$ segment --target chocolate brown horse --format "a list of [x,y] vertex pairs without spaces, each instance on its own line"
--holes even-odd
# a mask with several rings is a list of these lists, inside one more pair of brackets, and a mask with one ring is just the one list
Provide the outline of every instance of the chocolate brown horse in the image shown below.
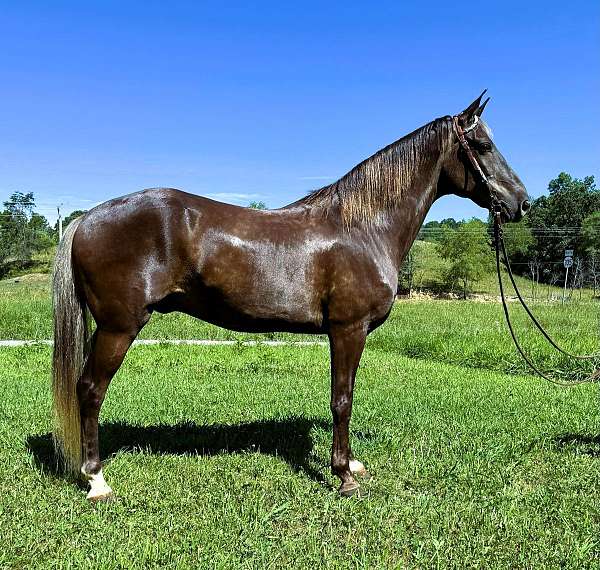
[[[482,207],[490,207],[490,189],[501,204],[504,221],[519,220],[529,206],[523,184],[496,148],[484,123],[478,119],[485,106],[480,97],[456,117],[491,186],[482,185],[460,145],[450,116],[439,118],[372,155],[336,182],[278,210],[262,211],[233,206],[172,189],[152,189],[118,198],[97,206],[69,226],[58,250],[54,279],[55,338],[53,388],[56,424],[55,438],[66,468],[90,482],[89,500],[105,499],[112,494],[102,475],[98,439],[99,412],[108,387],[132,343],[153,312],[179,311],[229,329],[250,332],[282,331],[328,335],[331,349],[331,410],[333,418],[332,472],[341,479],[340,494],[351,495],[360,487],[354,475],[368,475],[363,465],[351,456],[349,428],[355,377],[367,335],[387,319],[395,298],[399,268],[433,202],[447,193],[469,198]],[[89,310],[97,327],[88,341],[86,318]]]

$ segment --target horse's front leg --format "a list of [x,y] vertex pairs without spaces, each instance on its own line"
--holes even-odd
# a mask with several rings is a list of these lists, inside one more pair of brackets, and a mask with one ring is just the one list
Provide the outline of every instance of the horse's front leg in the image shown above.
[[332,379],[331,394],[331,408],[333,419],[333,437],[331,461],[332,473],[340,478],[342,483],[339,489],[341,495],[350,496],[357,492],[360,484],[353,478],[352,471],[362,474],[366,473],[364,466],[359,462],[351,458],[351,454],[349,442],[349,425],[351,414],[353,393],[355,377],[366,339],[366,326],[362,324],[356,324],[351,326],[334,328],[329,332],[331,355],[331,375]]

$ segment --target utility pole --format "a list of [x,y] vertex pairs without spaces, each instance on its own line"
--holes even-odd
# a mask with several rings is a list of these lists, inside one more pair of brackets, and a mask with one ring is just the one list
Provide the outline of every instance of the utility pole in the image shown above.
[[62,204],[58,206],[57,205],[58,217],[58,224],[59,240],[59,244],[62,239],[63,232],[62,215],[61,217],[60,207]]
[[563,263],[564,268],[566,269],[562,300],[562,304],[564,304],[565,300],[569,270],[569,269],[573,264],[573,250],[565,250],[565,255]]
[[567,287],[568,276],[569,272],[569,267],[571,266],[566,266],[566,270],[565,277],[563,292],[562,300],[562,304],[564,304],[565,300],[566,291]]

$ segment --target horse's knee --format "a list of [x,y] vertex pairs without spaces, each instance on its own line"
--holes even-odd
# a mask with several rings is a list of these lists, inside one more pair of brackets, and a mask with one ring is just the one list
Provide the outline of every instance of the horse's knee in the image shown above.
[[330,406],[331,412],[335,421],[343,421],[349,417],[351,406],[351,401],[349,397],[345,395],[343,395],[336,398],[332,401]]
[[333,452],[331,460],[331,470],[333,474],[340,476],[346,473],[350,474],[349,462],[348,458],[338,453]]

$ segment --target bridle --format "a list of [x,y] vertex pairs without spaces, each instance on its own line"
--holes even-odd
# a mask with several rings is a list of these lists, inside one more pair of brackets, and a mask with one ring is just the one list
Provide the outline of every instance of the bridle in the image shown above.
[[510,265],[503,238],[502,215],[502,204],[496,194],[473,152],[465,135],[469,132],[476,129],[479,123],[479,117],[475,115],[473,124],[464,129],[460,124],[458,116],[452,116],[453,128],[460,145],[473,169],[475,175],[479,179],[479,183],[485,187],[489,193],[490,199],[490,211],[494,221],[494,243],[496,262],[496,269],[504,315],[513,341],[519,353],[533,371],[550,382],[562,386],[571,386],[588,382],[597,382],[600,378],[600,368],[584,378],[568,381],[559,380],[544,373],[532,362],[529,356],[525,353],[517,339],[510,317],[506,300],[501,273],[500,251],[502,251],[503,261],[508,273],[511,282],[519,301],[534,324],[553,348],[559,352],[571,358],[583,360],[600,358],[600,354],[588,355],[575,355],[561,348],[548,334],[526,304],[516,284]]
[[452,119],[454,131],[459,141],[461,147],[468,159],[479,181],[488,191],[490,195],[490,209],[494,219],[498,218],[501,224],[501,202],[497,197],[486,175],[483,171],[473,152],[465,135],[470,132],[476,129],[479,123],[479,117],[475,115],[473,124],[468,127],[463,129],[460,124],[458,116],[453,116]]
[[475,115],[473,124],[464,129],[460,125],[458,116],[453,116],[452,118],[454,130],[457,136],[462,148],[466,154],[471,164],[483,183],[489,187],[489,183],[485,174],[484,173],[475,157],[465,136],[468,133],[476,129],[479,123],[479,117]]

